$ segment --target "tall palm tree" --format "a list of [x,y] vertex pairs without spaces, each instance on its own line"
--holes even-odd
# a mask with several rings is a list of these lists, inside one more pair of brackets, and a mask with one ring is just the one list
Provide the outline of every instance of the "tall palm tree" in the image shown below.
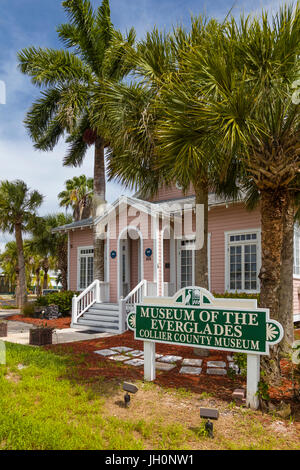
[[66,189],[58,194],[58,198],[60,201],[60,207],[73,208],[73,217],[75,221],[83,220],[92,216],[92,209],[93,187],[93,178],[88,178],[84,175],[70,179],[65,182]]
[[[179,183],[185,192],[192,185],[195,191],[196,205],[204,205],[204,245],[196,250],[195,276],[196,284],[208,288],[208,257],[207,250],[208,228],[208,193],[217,181],[217,176],[225,181],[229,166],[228,159],[223,158],[222,154],[216,154],[213,137],[195,127],[192,114],[197,98],[198,88],[191,82],[187,84],[186,79],[187,75],[184,55],[200,43],[204,51],[208,41],[212,42],[220,27],[215,21],[207,22],[195,17],[192,21],[191,33],[187,33],[181,28],[176,28],[172,34],[162,34],[155,29],[146,35],[146,39],[140,42],[131,57],[135,73],[140,80],[136,83],[108,83],[99,96],[95,96],[94,106],[98,101],[104,104],[111,134],[110,141],[111,145],[108,155],[108,170],[110,178],[115,178],[130,187],[137,187],[141,193],[155,193],[161,185]],[[97,110],[93,116],[97,126]]]
[[[192,52],[186,59],[192,79],[202,83],[199,91],[201,97],[193,114],[194,120],[200,124],[206,121],[206,131],[213,135],[219,149],[237,158],[244,168],[249,180],[259,193],[260,197],[262,237],[262,265],[260,273],[261,289],[260,302],[261,306],[270,308],[271,316],[282,324],[285,332],[284,341],[272,349],[272,365],[274,374],[278,374],[280,353],[287,350],[293,336],[292,295],[293,282],[291,267],[288,272],[283,273],[281,268],[284,249],[284,229],[289,235],[289,257],[292,258],[292,230],[293,230],[295,191],[299,190],[297,179],[300,168],[299,142],[300,121],[299,106],[292,101],[292,85],[299,75],[300,31],[300,7],[298,3],[294,8],[285,6],[270,20],[265,12],[258,18],[241,18],[239,22],[232,18],[227,24],[226,32],[220,37],[220,41],[205,53],[200,48]],[[280,295],[281,290],[285,288],[285,295]],[[284,276],[285,285],[281,284]]]
[[65,234],[53,233],[53,229],[72,222],[72,216],[66,216],[62,213],[57,214],[50,214],[42,217],[38,226],[34,231],[32,239],[28,243],[30,244],[32,252],[41,257],[41,267],[44,273],[43,280],[43,289],[47,289],[48,285],[48,275],[49,269],[56,269],[60,271],[62,280],[63,290],[67,290],[67,276],[68,262],[67,255],[68,251],[67,246],[67,237]]
[[39,219],[37,215],[37,210],[41,205],[44,197],[37,191],[30,191],[25,182],[18,180],[13,182],[6,181],[2,181],[0,185],[0,229],[5,232],[14,233],[16,242],[18,262],[16,270],[19,283],[19,288],[17,300],[17,305],[22,310],[27,300],[26,278],[23,239],[23,233],[32,231],[36,225]]
[[[105,159],[104,151],[108,144],[104,137],[102,130],[105,126],[105,116],[102,112],[101,125],[96,132],[91,123],[91,112],[95,88],[101,90],[103,79],[117,81],[123,78],[130,70],[126,58],[128,45],[132,45],[135,39],[134,29],[131,29],[125,38],[111,23],[109,0],[103,0],[101,5],[94,11],[90,0],[67,0],[62,3],[70,22],[60,25],[56,30],[66,49],[57,50],[31,47],[23,50],[18,54],[20,70],[32,78],[33,83],[42,88],[41,97],[32,106],[26,117],[25,124],[37,149],[45,151],[53,150],[61,136],[67,135],[66,141],[69,145],[67,154],[64,159],[64,165],[80,166],[90,145],[94,145],[94,189],[93,212],[94,219],[102,213],[106,198]],[[104,281],[104,241],[94,228],[94,248],[95,254],[94,277]]]

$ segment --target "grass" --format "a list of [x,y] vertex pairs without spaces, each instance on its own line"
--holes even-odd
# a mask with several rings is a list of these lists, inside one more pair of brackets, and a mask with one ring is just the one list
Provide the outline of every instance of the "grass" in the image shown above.
[[[139,392],[133,397],[131,406],[127,410],[123,404],[123,393],[120,381],[94,377],[89,381],[81,382],[77,368],[70,355],[60,355],[38,348],[7,343],[7,364],[0,367],[0,450],[75,450],[93,449],[128,450],[151,449],[167,450],[198,449],[284,449],[299,448],[294,428],[294,423],[288,423],[284,435],[277,434],[272,431],[273,417],[263,418],[261,414],[216,401],[209,393],[198,395],[184,389],[164,389],[155,384],[138,382]],[[209,439],[199,416],[199,405],[219,407],[221,416],[215,426],[215,439]],[[86,356],[82,355],[81,361],[84,362]]]

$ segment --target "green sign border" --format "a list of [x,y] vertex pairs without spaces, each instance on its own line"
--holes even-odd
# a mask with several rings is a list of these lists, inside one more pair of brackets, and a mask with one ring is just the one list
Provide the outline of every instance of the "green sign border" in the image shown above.
[[[284,331],[281,324],[275,320],[271,320],[269,316],[269,309],[253,307],[243,308],[245,307],[233,307],[226,304],[229,300],[241,304],[240,299],[224,299],[224,306],[219,304],[222,299],[218,298],[218,305],[213,305],[214,298],[211,293],[204,289],[196,287],[191,287],[187,289],[200,289],[203,296],[209,295],[208,299],[212,301],[211,303],[201,302],[201,305],[187,305],[179,303],[176,303],[179,295],[182,295],[183,289],[176,293],[172,298],[168,298],[171,304],[162,302],[162,297],[154,298],[158,302],[149,304],[147,302],[147,297],[145,298],[143,303],[140,303],[135,306],[135,312],[131,312],[126,319],[130,330],[134,331],[134,339],[142,341],[147,341],[156,343],[167,344],[190,347],[231,352],[239,352],[247,354],[264,355],[269,355],[269,347],[279,343],[282,339]],[[136,315],[137,307],[145,307],[172,308],[184,308],[199,311],[222,311],[254,313],[259,314],[264,314],[264,317],[263,321],[266,327],[265,336],[262,338],[265,348],[261,351],[227,347],[223,347],[208,345],[191,344],[164,340],[160,339],[145,338],[137,336],[136,325]],[[271,337],[276,333],[276,338],[272,342]],[[250,338],[240,337],[241,340]],[[208,335],[213,338],[217,336]]]

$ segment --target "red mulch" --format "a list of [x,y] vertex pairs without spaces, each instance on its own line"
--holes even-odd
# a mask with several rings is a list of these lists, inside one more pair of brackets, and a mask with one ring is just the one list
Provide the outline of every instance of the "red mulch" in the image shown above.
[[53,320],[41,319],[26,317],[22,315],[16,315],[6,318],[6,320],[11,321],[17,321],[31,324],[36,325],[43,325],[47,322],[47,325],[56,329],[63,329],[70,328],[71,321],[71,317],[65,317]]
[[[95,354],[94,351],[108,348],[116,346],[125,346],[137,349],[143,349],[143,343],[134,339],[132,332],[128,331],[122,335],[113,336],[94,340],[48,346],[46,347],[56,352],[72,354],[75,361],[78,357],[78,372],[80,377],[87,381],[95,377],[100,376],[110,379],[129,380],[143,380],[143,367],[139,367],[129,366],[123,363],[118,365],[107,358]],[[182,387],[197,393],[210,393],[219,399],[230,401],[232,400],[232,392],[237,388],[241,388],[246,387],[246,379],[236,375],[232,377],[226,376],[210,376],[206,374],[206,367],[207,361],[223,361],[228,364],[227,358],[228,352],[210,350],[210,357],[203,358],[202,373],[200,376],[185,375],[179,374],[180,365],[168,372],[162,371],[157,371],[155,383],[168,388],[178,388]],[[166,355],[168,354],[181,356],[184,358],[200,358],[194,354],[192,347],[177,346],[165,344],[156,344],[156,352]],[[271,399],[277,401],[285,399],[290,400],[293,398],[292,387],[292,382],[285,376],[280,387],[273,387],[270,392]],[[82,353],[86,354],[84,363],[82,363]]]

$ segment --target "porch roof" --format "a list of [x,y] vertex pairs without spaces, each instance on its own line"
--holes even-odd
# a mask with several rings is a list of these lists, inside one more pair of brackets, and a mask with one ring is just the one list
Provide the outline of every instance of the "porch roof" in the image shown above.
[[[107,208],[104,213],[93,220],[93,217],[62,226],[56,228],[52,230],[53,233],[58,232],[64,232],[73,231],[78,229],[91,228],[99,223],[104,223],[113,211],[123,204],[132,205],[137,209],[147,213],[152,216],[163,216],[168,217],[173,216],[178,217],[181,213],[181,207],[174,207],[174,204],[182,205],[182,210],[185,204],[191,204],[191,209],[195,207],[195,196],[180,197],[175,199],[153,202],[146,201],[133,196],[124,196],[122,195],[111,204]],[[236,203],[243,202],[245,195],[241,191],[240,194],[236,199],[227,199],[220,197],[213,193],[209,194],[208,203],[209,208]]]
[[89,219],[85,219],[78,221],[73,222],[70,224],[68,224],[52,229],[52,233],[63,232],[72,231],[77,229],[92,228],[93,224],[93,218],[87,218]]

